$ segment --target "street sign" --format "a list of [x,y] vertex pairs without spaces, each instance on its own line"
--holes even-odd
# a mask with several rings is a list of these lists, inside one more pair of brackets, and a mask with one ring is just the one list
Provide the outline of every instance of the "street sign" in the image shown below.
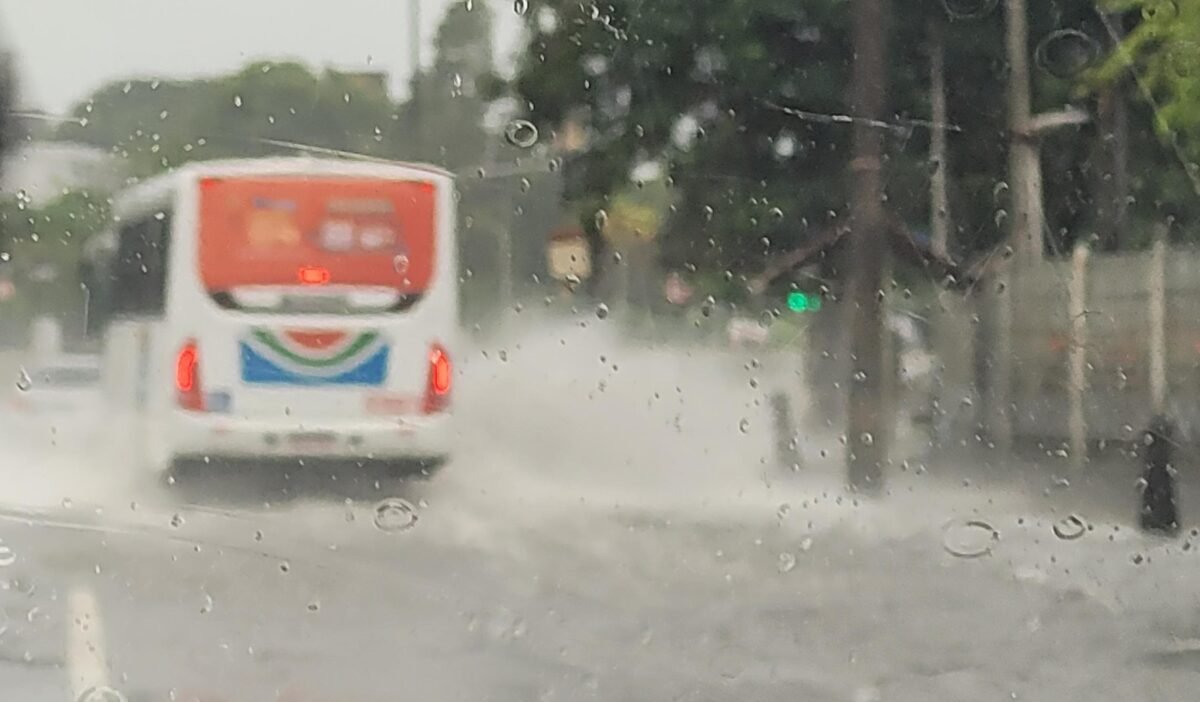
[[584,280],[590,277],[592,273],[592,265],[590,247],[587,241],[581,233],[572,235],[561,233],[557,233],[547,244],[547,265],[550,276],[557,280],[566,280],[571,279]]
[[597,221],[604,221],[601,233],[609,241],[619,246],[633,243],[653,240],[657,236],[661,223],[661,214],[655,207],[635,202],[626,196],[616,200],[605,218],[597,218]]

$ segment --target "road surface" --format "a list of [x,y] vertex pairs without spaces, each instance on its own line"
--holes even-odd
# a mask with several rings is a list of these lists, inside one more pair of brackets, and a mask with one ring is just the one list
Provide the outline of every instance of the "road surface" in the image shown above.
[[[981,467],[913,460],[892,469],[886,496],[865,502],[841,490],[838,437],[817,431],[805,438],[803,467],[796,473],[774,466],[766,392],[788,379],[786,363],[745,352],[624,348],[602,324],[584,330],[523,332],[475,351],[465,365],[459,404],[468,428],[459,457],[431,482],[403,484],[383,473],[305,469],[212,470],[166,486],[88,457],[89,427],[76,418],[47,426],[6,422],[0,525],[0,677],[7,700],[247,700],[426,700],[544,702],[591,700],[1153,700],[1189,699],[1200,684],[1196,540],[1151,538],[1134,532],[1132,514],[1069,483],[1052,457],[1019,480],[998,479]],[[396,499],[413,505],[416,521],[393,509]]]

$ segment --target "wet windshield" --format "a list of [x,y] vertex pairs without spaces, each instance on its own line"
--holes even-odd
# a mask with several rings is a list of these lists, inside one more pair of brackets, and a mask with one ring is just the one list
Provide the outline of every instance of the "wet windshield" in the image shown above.
[[727,700],[1190,699],[1200,654],[1192,581],[1200,499],[1200,14],[1198,0],[344,0],[336,3],[116,0],[83,10],[68,0],[0,3],[0,377],[9,379],[0,399],[0,683],[10,699],[78,702],[444,700]]

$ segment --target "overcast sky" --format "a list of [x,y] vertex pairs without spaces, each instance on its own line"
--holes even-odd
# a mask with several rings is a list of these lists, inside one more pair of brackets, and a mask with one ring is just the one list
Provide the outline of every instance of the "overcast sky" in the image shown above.
[[[383,70],[391,75],[394,95],[403,95],[410,70],[409,28],[410,0],[0,0],[0,17],[6,42],[16,53],[21,79],[22,106],[60,114],[103,83],[119,78],[211,75],[234,69],[253,59],[295,58],[314,66]],[[497,21],[497,57],[503,62],[515,49],[519,23],[508,0],[472,0],[489,4]],[[446,6],[453,0],[422,0],[423,60],[428,66],[434,31]]]

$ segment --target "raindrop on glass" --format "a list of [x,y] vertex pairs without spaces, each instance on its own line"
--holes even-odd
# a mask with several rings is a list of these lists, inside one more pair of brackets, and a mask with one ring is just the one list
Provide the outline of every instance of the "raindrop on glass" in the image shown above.
[[16,388],[22,392],[26,392],[30,390],[32,386],[32,380],[27,371],[23,368],[21,368],[18,373],[18,377],[16,383]]
[[505,139],[511,144],[519,148],[531,148],[538,140],[539,135],[537,127],[530,121],[523,119],[516,119],[509,122],[506,126],[504,131]]
[[1086,33],[1075,29],[1061,29],[1048,35],[1040,41],[1035,51],[1035,61],[1042,70],[1059,79],[1070,79],[1076,77],[1089,67],[1099,58],[1101,51],[1098,42]]
[[81,693],[76,702],[129,702],[124,694],[113,688],[105,685],[88,688]]
[[393,266],[395,271],[399,274],[403,275],[407,273],[410,263],[409,257],[405,254],[397,254],[393,259]]
[[235,95],[233,99],[233,104],[239,108],[243,106],[243,101],[241,95]]
[[864,432],[860,437],[860,443],[866,446],[870,446],[874,444],[874,439],[873,435],[869,432]]
[[742,418],[739,422],[738,427],[740,432],[744,434],[748,432],[750,427],[750,423],[748,419]]
[[514,0],[513,7],[513,12],[519,16],[525,15],[529,8],[529,0]]
[[602,320],[606,319],[609,315],[610,310],[606,304],[600,303],[596,309],[596,314],[597,318]]
[[1053,525],[1053,533],[1059,538],[1065,540],[1073,540],[1081,537],[1087,532],[1087,525],[1081,517],[1073,514],[1063,518]]
[[991,13],[997,6],[999,0],[943,0],[943,6],[949,16],[954,19],[979,19]]
[[380,502],[375,508],[374,523],[377,528],[386,532],[395,532],[404,531],[413,527],[418,519],[415,507],[410,503],[400,498],[389,498]]
[[16,554],[8,544],[0,541],[0,567],[6,567],[12,565],[16,560]]
[[995,543],[999,538],[999,534],[996,529],[986,522],[975,519],[954,520],[945,527],[943,533],[943,546],[946,551],[955,557],[971,558],[984,556],[990,553]]
[[595,226],[598,231],[603,231],[607,225],[608,219],[608,214],[604,209],[600,209],[595,213],[594,220]]
[[783,210],[777,207],[774,207],[769,210],[768,215],[772,220],[777,222],[782,220],[784,216]]
[[852,376],[855,381],[861,383],[867,381],[867,373],[861,370],[857,370]]
[[1142,4],[1142,15],[1144,20],[1151,21],[1169,21],[1175,18],[1178,14],[1178,6],[1175,0],[1150,0]]
[[781,574],[785,574],[790,572],[796,567],[797,561],[796,557],[790,553],[785,552],[779,554],[776,567]]

